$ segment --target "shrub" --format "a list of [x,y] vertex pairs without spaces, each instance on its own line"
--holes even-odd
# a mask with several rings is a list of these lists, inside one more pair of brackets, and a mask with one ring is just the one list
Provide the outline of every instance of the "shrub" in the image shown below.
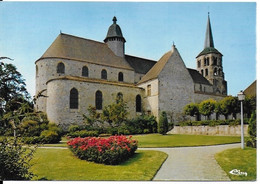
[[41,134],[40,136],[42,144],[43,143],[48,144],[53,143],[57,143],[61,140],[61,136],[56,132],[52,130],[44,130]]
[[81,138],[75,138],[71,140],[67,143],[71,151],[79,158],[84,160],[91,161],[98,163],[103,163],[109,165],[116,165],[128,159],[133,155],[137,148],[137,141],[133,140],[131,140],[131,136],[128,138],[124,136],[112,136],[108,138],[97,138],[93,137]]
[[81,130],[79,131],[71,132],[67,134],[69,136],[73,138],[78,137],[97,137],[99,135],[98,131],[93,131]]
[[24,137],[22,138],[22,142],[26,144],[35,144],[43,142],[41,141],[41,137],[37,136],[33,136],[35,137]]
[[71,125],[68,130],[70,133],[73,132],[80,131],[81,129],[79,125]]
[[167,115],[165,111],[164,110],[161,114],[159,119],[158,132],[159,133],[163,135],[165,135],[168,131],[168,122]]
[[256,148],[257,143],[256,139],[257,133],[256,127],[257,129],[256,124],[256,114],[257,113],[253,112],[249,121],[248,134],[249,132],[250,137],[246,144],[247,146]]
[[39,136],[41,134],[41,130],[42,131],[40,126],[37,121],[33,120],[27,120],[22,122],[20,128],[21,126],[21,134],[24,136]]
[[22,147],[24,146],[15,142],[17,141],[6,140],[8,139],[4,138],[0,140],[0,166],[1,164],[0,171],[0,180],[30,180],[34,176],[32,172],[29,170],[31,166],[29,163],[33,156],[34,151],[35,153],[35,148],[30,147],[30,148],[26,147]]

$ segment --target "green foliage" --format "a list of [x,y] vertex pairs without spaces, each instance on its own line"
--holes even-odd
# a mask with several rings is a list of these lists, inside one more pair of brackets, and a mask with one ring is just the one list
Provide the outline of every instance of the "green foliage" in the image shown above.
[[235,115],[238,111],[239,113],[239,106],[237,97],[228,96],[224,98],[219,102],[220,104],[220,111],[219,109],[220,114],[223,114],[227,120],[228,115],[234,114],[233,115],[234,118],[235,116]]
[[81,130],[77,130],[79,131],[69,132],[67,135],[72,138],[79,137],[83,137],[81,138],[86,137],[95,137],[99,136],[99,135],[98,131],[93,131]]
[[80,126],[78,125],[71,125],[68,130],[69,132],[70,133],[75,132],[81,130]]
[[199,110],[198,105],[194,103],[189,103],[191,104],[187,104],[184,108],[184,114],[191,116],[195,116],[195,115],[199,114]]
[[32,172],[29,170],[31,166],[29,163],[30,161],[33,157],[33,153],[35,152],[35,148],[29,147],[31,148],[25,147],[21,144],[17,144],[16,140],[12,141],[5,138],[1,140],[0,141],[0,166],[1,164],[0,171],[0,180],[29,180],[34,176]]
[[160,116],[159,120],[158,129],[158,133],[163,134],[161,135],[165,135],[168,131],[168,122],[167,115],[165,111],[163,111]]
[[94,123],[97,122],[101,122],[101,114],[98,112],[97,112],[96,108],[90,105],[87,110],[88,110],[89,115],[88,116],[84,115],[83,116],[85,124],[90,126],[94,126]]
[[57,143],[61,140],[61,136],[58,134],[59,133],[53,130],[44,130],[45,131],[42,131],[40,136],[41,140],[41,143],[49,144],[52,143]]
[[237,120],[212,120],[196,121],[187,121],[179,122],[178,126],[211,126],[226,125],[235,126],[240,124],[240,120],[239,119]]
[[247,96],[246,95],[245,100],[243,103],[244,113],[246,114],[247,118],[250,118],[251,114],[255,111],[256,111],[256,96]]
[[127,120],[127,116],[128,114],[127,110],[127,106],[126,102],[123,101],[123,99],[118,97],[116,100],[116,103],[114,103],[105,107],[101,115],[101,119],[106,122],[107,122],[112,126],[114,125],[118,127],[119,126],[124,122]]
[[214,111],[216,103],[216,101],[212,99],[210,99],[202,101],[199,105],[199,111],[202,115],[207,116],[208,120],[210,117],[210,116]]
[[256,128],[257,130],[256,121],[256,114],[257,113],[253,112],[249,121],[248,134],[249,132],[250,137],[246,144],[247,146],[256,148],[257,142],[257,132]]

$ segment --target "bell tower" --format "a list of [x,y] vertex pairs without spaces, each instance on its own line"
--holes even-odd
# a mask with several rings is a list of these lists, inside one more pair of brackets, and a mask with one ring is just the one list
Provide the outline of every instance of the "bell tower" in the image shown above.
[[126,42],[125,37],[124,39],[120,26],[116,23],[117,21],[117,19],[114,15],[112,22],[113,20],[113,24],[109,27],[106,38],[105,37],[104,41],[108,46],[117,56],[124,57],[125,53],[125,48],[124,43]]
[[211,26],[209,14],[208,12],[208,17],[206,31],[204,46],[204,47],[203,51],[199,53],[200,54],[196,57],[197,67],[197,71],[210,82],[213,86],[213,90],[215,94],[227,95],[227,83],[224,78],[224,75],[222,61],[222,56],[223,56],[214,46],[213,36]]

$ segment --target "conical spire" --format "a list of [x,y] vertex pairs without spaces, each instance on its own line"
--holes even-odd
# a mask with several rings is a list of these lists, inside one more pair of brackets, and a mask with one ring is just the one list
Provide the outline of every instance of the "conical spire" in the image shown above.
[[214,48],[214,45],[212,33],[210,21],[209,12],[208,13],[208,20],[207,25],[205,38],[204,49],[207,48],[211,47]]

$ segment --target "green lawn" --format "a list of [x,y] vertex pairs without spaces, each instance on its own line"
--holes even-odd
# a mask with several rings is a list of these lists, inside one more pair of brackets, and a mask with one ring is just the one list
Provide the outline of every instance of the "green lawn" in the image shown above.
[[42,179],[55,180],[86,180],[90,181],[99,180],[118,180],[116,181],[125,180],[151,180],[157,172],[160,167],[167,157],[166,153],[155,151],[137,151],[134,157],[125,162],[121,164],[116,166],[112,166],[94,163],[81,160],[74,156],[69,149],[54,149],[38,148],[32,161],[33,166],[32,166],[31,170],[38,176],[33,179],[36,180]]
[[149,147],[147,148],[156,147],[180,147],[197,146],[212,145],[225,144],[232,143],[236,143],[240,142],[240,137],[238,136],[217,136],[197,135],[176,135],[171,134],[167,135],[153,134],[148,134],[146,135],[139,135],[133,136],[133,140],[134,139],[138,140],[138,147]]
[[[243,150],[239,148],[234,148],[236,149],[232,149],[226,150],[215,155],[215,157],[217,161],[222,168],[228,175],[232,181],[255,181],[256,179],[256,149],[254,148],[246,148]],[[247,172],[247,176],[241,175],[243,176],[238,176],[230,174],[229,172],[235,169],[240,170],[240,172]]]

